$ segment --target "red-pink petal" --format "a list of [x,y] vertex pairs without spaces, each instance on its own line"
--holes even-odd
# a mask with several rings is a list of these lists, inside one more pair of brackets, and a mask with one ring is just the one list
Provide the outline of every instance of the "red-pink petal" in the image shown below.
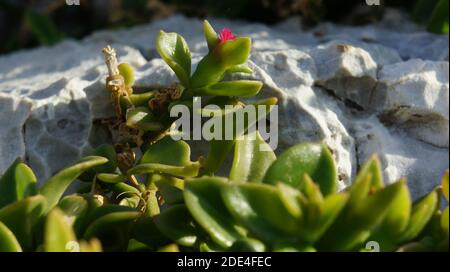
[[236,38],[232,32],[229,28],[225,28],[220,32],[219,37],[220,42],[225,42],[231,40],[235,40]]

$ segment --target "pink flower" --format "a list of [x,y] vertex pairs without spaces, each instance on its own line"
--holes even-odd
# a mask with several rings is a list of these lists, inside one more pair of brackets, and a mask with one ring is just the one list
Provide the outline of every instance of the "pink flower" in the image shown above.
[[219,39],[221,43],[232,40],[235,40],[236,38],[232,32],[229,28],[224,28],[220,33],[219,35]]

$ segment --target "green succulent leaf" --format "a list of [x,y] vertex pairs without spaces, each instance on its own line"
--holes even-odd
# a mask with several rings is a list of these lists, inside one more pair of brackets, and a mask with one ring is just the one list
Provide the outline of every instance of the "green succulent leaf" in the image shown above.
[[217,83],[222,80],[227,70],[233,66],[228,67],[222,63],[214,56],[214,52],[211,52],[207,55],[199,62],[195,71],[190,79],[190,87],[194,89],[198,89],[199,88]]
[[216,45],[213,51],[212,51],[200,61],[195,72],[194,73],[191,78],[190,85],[193,89],[197,89],[203,87],[217,83],[222,79],[224,75],[228,70],[245,63],[249,56],[251,48],[251,39],[242,37],[235,40],[228,41],[224,43],[220,43]]
[[228,183],[226,179],[213,177],[203,177],[186,181],[184,193],[184,197],[186,205],[196,222],[211,236],[212,240],[220,246],[226,248],[230,247],[234,242],[244,237],[241,231],[237,228],[236,224],[222,201],[221,194],[222,188]]
[[162,233],[157,227],[154,220],[154,217],[142,216],[133,224],[132,232],[131,237],[140,242],[148,246],[152,249],[155,250],[171,242],[171,240]]
[[303,213],[304,214],[301,219],[301,226],[299,229],[299,236],[301,240],[306,242],[306,244],[311,245],[318,241],[335,221],[347,203],[349,197],[348,194],[342,193],[337,194],[331,194],[321,201],[317,203],[311,202],[302,207]]
[[443,178],[441,183],[442,189],[443,194],[447,201],[448,203],[449,199],[449,171],[447,170],[444,174]]
[[217,33],[207,20],[204,20],[203,27],[205,39],[206,39],[208,47],[210,51],[214,50],[214,49],[217,45],[219,43],[219,39]]
[[351,194],[349,202],[353,205],[356,205],[361,202],[367,197],[371,190],[374,191],[383,188],[384,184],[381,169],[380,162],[378,157],[374,155],[362,166],[350,189]]
[[155,163],[150,163],[140,164],[134,167],[128,171],[128,175],[150,174],[154,173],[161,174],[167,174],[176,176],[187,177],[193,177],[197,176],[201,165],[197,162],[192,162],[191,164],[184,166],[177,166],[167,165]]
[[409,222],[407,227],[402,234],[398,239],[399,243],[406,243],[411,241],[415,239],[425,228],[432,218],[438,206],[438,195],[436,191],[432,191],[431,193],[419,200],[413,205]]
[[374,235],[381,238],[380,240],[384,239],[390,241],[396,241],[400,235],[404,232],[407,227],[408,226],[411,214],[411,207],[412,203],[409,191],[405,180],[399,181],[401,188],[399,193],[393,201],[383,221],[379,227]]
[[0,221],[0,253],[3,252],[22,252],[22,249],[13,232],[5,225]]
[[441,34],[448,33],[449,31],[449,0],[440,0],[436,6],[431,16],[431,18],[429,22],[428,23],[428,30],[431,32]]
[[148,107],[136,107],[134,108],[129,108],[126,113],[126,125],[131,128],[141,129],[144,131],[159,131],[163,129],[163,125],[155,120],[153,116]]
[[447,238],[448,240],[449,234],[449,207],[447,207],[443,212],[441,218],[441,227],[443,231]]
[[257,238],[270,244],[274,244],[279,241],[292,239],[292,235],[295,235],[298,229],[298,223],[285,207],[279,191],[273,186],[263,184],[247,183],[242,184],[231,184],[223,188],[222,193],[222,197],[227,208],[236,220],[243,225]]
[[191,153],[190,146],[186,142],[181,140],[177,141],[173,140],[170,136],[166,136],[154,144],[150,145],[146,150],[139,162],[139,164],[154,163],[170,165],[177,166],[186,166],[191,164],[190,157]]
[[[388,211],[393,201],[402,191],[403,183],[394,183],[376,192],[369,196],[364,200],[358,203],[354,203],[350,202],[351,198],[344,209],[340,214],[333,224],[322,237],[319,242],[319,249],[330,251],[349,251],[354,250],[360,246],[371,234],[375,227],[381,223]],[[370,174],[366,179],[365,183],[370,184],[371,179]]]
[[269,166],[276,160],[276,156],[270,147],[262,138],[259,132],[257,131],[237,140],[234,148],[234,157],[230,174],[230,179],[234,181],[247,181],[259,183],[261,182]]
[[71,227],[72,227],[76,234],[81,235],[81,228],[83,225],[89,210],[89,203],[87,199],[83,196],[79,195],[69,195],[62,198],[57,207],[63,212],[64,221]]
[[85,171],[93,167],[101,165],[107,163],[108,159],[98,156],[89,156],[80,160],[73,165],[62,170],[48,180],[44,184],[40,189],[40,194],[44,196],[47,200],[47,209],[49,210],[55,206],[69,185],[81,175]]
[[327,147],[321,144],[308,143],[306,144],[301,144],[290,148],[280,155],[276,161],[270,166],[263,180],[264,183],[275,184],[280,181],[302,190],[304,181],[304,175],[307,174],[320,186],[320,190],[325,196],[336,191],[337,187],[337,170],[332,156]]
[[216,140],[212,139],[214,140],[209,141],[209,151],[206,162],[205,173],[209,175],[212,175],[219,170],[228,155],[233,148],[234,144],[235,144],[235,140]]
[[183,191],[184,189],[184,180],[169,176],[159,176],[154,182],[161,194],[166,204],[171,205],[177,204],[184,203]]
[[170,244],[165,246],[164,246],[158,249],[157,252],[180,252],[180,250],[177,244]]
[[90,203],[89,212],[86,218],[85,225],[85,227],[82,232],[84,234],[86,230],[87,227],[100,218],[106,215],[114,213],[129,212],[134,212],[137,210],[135,209],[130,207],[117,205],[115,204],[105,204],[101,206],[98,206],[94,203]]
[[99,218],[92,223],[89,226],[84,234],[84,239],[88,240],[96,237],[101,241],[103,246],[106,251],[116,251],[125,249],[128,243],[131,227],[133,222],[140,216],[139,212],[132,211],[126,212],[115,212],[109,213]]
[[160,55],[164,60],[171,68],[175,73],[179,79],[182,85],[189,86],[189,79],[191,71],[191,54],[188,46],[186,42],[183,37],[176,33],[167,33],[163,31],[160,31],[157,37],[156,42],[156,48]]
[[122,198],[120,202],[119,201],[119,205],[124,206],[130,207],[133,208],[138,208],[141,201],[141,198],[137,195],[132,195],[134,196],[126,197]]
[[261,89],[263,85],[261,81],[245,80],[234,80],[236,81],[221,82],[217,83],[193,90],[194,95],[203,96],[233,96],[250,97],[258,94]]
[[134,83],[135,79],[134,77],[134,73],[133,69],[130,64],[126,63],[122,63],[118,65],[118,69],[120,74],[124,78],[124,82],[127,87],[131,87]]
[[[144,106],[148,105],[149,100],[154,97],[157,92],[155,91],[149,91],[147,92],[135,94],[131,94],[129,97],[129,100],[133,105],[138,107],[140,106]],[[127,99],[123,97],[121,97],[124,99]]]
[[194,222],[187,208],[184,204],[179,204],[177,205],[171,206],[162,211],[155,219],[155,222],[158,229],[173,241],[180,245],[189,247],[193,246],[196,242],[198,238],[197,230],[194,225]]
[[228,69],[226,72],[230,74],[237,73],[252,74],[253,72],[253,70],[249,67],[246,65],[237,65]]
[[214,56],[221,60],[219,61],[229,68],[233,66],[242,64],[246,62],[250,54],[252,43],[250,38],[246,37],[240,37],[233,40],[231,40],[217,45],[214,51]]
[[32,250],[35,231],[35,228],[43,217],[46,207],[46,199],[40,195],[35,195],[37,196],[28,197],[8,205],[0,209],[0,221],[13,232],[20,244],[24,250]]
[[91,168],[85,171],[80,175],[78,179],[82,181],[88,182],[92,182],[96,175],[96,173],[114,173],[118,166],[117,155],[115,149],[112,145],[108,144],[102,144],[95,149],[92,155],[95,156],[99,156],[108,159],[107,163],[97,166]]
[[228,250],[230,252],[264,252],[266,251],[266,247],[262,242],[255,239],[249,238],[245,238],[247,239],[242,239],[235,242]]
[[0,208],[5,206],[16,201],[21,200],[29,196],[36,194],[36,178],[32,170],[19,159],[16,159],[13,163],[0,178]]
[[[225,113],[225,115],[212,118],[223,118],[222,123],[223,124],[230,120],[234,120],[237,115],[244,116],[244,125],[241,127],[234,126],[232,134],[233,138],[232,140],[218,140],[214,139],[209,142],[209,152],[207,157],[205,169],[205,174],[212,175],[219,170],[226,158],[229,153],[232,149],[235,143],[235,139],[241,137],[242,135],[259,121],[265,117],[265,115],[261,115],[258,110],[254,119],[252,120],[249,119],[247,114],[245,114],[246,109],[237,105],[235,109],[229,112]],[[277,98],[271,98],[256,102],[252,105],[259,106],[265,106],[266,108],[265,114],[267,115],[272,111],[273,107],[277,102]],[[222,139],[226,139],[226,127],[222,127]]]
[[44,238],[44,250],[47,252],[71,252],[71,244],[78,243],[76,239],[75,234],[72,229],[70,224],[66,220],[63,212],[58,208],[54,208],[47,216],[45,225]]
[[106,173],[102,173],[97,175],[98,180],[99,180],[105,183],[123,183],[127,181],[127,177],[124,176],[119,174]]
[[283,242],[278,243],[272,247],[273,252],[317,252],[317,251],[314,247],[308,246],[306,246],[303,244],[288,242],[283,241]]

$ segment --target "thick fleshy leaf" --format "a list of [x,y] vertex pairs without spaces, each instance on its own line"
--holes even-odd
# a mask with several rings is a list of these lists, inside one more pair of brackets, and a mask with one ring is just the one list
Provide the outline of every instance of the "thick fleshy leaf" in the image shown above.
[[102,144],[95,149],[92,154],[94,156],[99,156],[108,159],[107,163],[97,166],[91,168],[87,170],[80,175],[78,179],[82,181],[89,182],[93,181],[97,173],[114,173],[118,165],[117,154],[113,145],[107,144]]
[[127,181],[127,177],[124,176],[119,174],[107,173],[102,173],[97,175],[97,179],[103,182],[108,183],[122,183]]
[[[321,250],[334,251],[349,251],[354,250],[362,244],[371,234],[372,230],[382,222],[393,201],[402,191],[402,183],[394,183],[374,193],[359,203],[352,203],[349,201],[344,209],[333,224],[322,237],[319,242],[319,247]],[[371,180],[369,175],[366,181],[369,185]]]
[[75,234],[72,229],[70,224],[67,222],[63,212],[58,208],[54,208],[47,216],[45,225],[44,238],[44,250],[47,252],[71,252],[71,244],[78,243],[76,239]]
[[62,170],[48,180],[40,189],[40,194],[44,196],[47,200],[47,209],[49,210],[55,206],[69,185],[81,175],[85,171],[93,167],[101,165],[107,163],[108,159],[98,156],[90,156],[82,159],[73,165],[66,168]]
[[253,70],[249,67],[246,65],[237,65],[228,69],[226,72],[230,74],[237,73],[252,74],[253,72]]
[[118,65],[119,74],[120,73],[124,79],[125,84],[127,87],[131,87],[134,83],[134,73],[133,69],[130,64],[126,63],[122,63]]
[[222,43],[218,44],[214,50],[214,56],[220,59],[220,62],[227,66],[229,68],[233,66],[242,64],[246,62],[250,54],[252,43],[250,38],[246,37],[239,37],[239,38]]
[[180,252],[180,250],[177,244],[170,244],[165,246],[164,246],[158,249],[157,252]]
[[185,202],[190,212],[198,224],[211,236],[212,240],[220,246],[226,248],[231,246],[235,241],[245,237],[238,229],[235,223],[223,202],[221,196],[221,190],[228,183],[226,179],[213,177],[203,177],[186,181],[185,185],[184,196]]
[[200,96],[235,96],[248,97],[256,95],[261,89],[263,85],[262,82],[249,80],[238,80],[232,81],[222,82],[200,88],[192,90],[194,94]]
[[183,191],[184,189],[184,180],[177,178],[169,176],[164,176],[160,175],[154,182],[161,194],[165,203],[170,205],[184,203]]
[[270,166],[263,180],[264,183],[275,184],[280,181],[288,184],[302,190],[304,175],[308,174],[313,180],[319,184],[321,191],[325,196],[336,191],[337,187],[337,170],[332,156],[327,147],[321,144],[308,143],[306,144],[301,144],[290,148],[279,156],[277,160]]
[[13,163],[0,178],[0,208],[5,206],[16,201],[24,199],[26,197],[34,195],[36,192],[36,178],[32,170],[19,159],[16,159]]
[[438,195],[436,191],[432,191],[431,193],[419,200],[413,205],[410,219],[407,227],[400,237],[398,237],[399,243],[405,243],[409,242],[413,240],[424,230],[428,223],[431,219],[436,211],[438,204]]
[[233,140],[218,140],[214,139],[209,142],[209,151],[206,162],[205,169],[205,174],[212,175],[220,169],[228,154],[232,149],[235,143],[235,140],[245,133],[249,128],[253,126],[273,110],[273,106],[277,103],[276,97],[263,100],[251,104],[255,106],[262,106],[266,107],[265,115],[263,115],[258,111],[254,119],[249,120],[249,115],[245,113],[247,108],[240,106],[236,106],[234,110],[226,113],[222,116],[214,117],[212,118],[222,118],[222,139],[226,139],[226,129],[225,123],[231,120],[236,120],[239,116],[243,118],[244,122],[243,126],[239,127],[234,123],[232,135]]
[[214,56],[214,52],[211,52],[203,58],[198,64],[197,67],[190,80],[190,87],[194,89],[198,89],[199,88],[217,83],[222,80],[225,74],[228,69],[235,65],[227,66],[222,63]]
[[130,175],[149,174],[153,173],[162,174],[167,174],[176,176],[187,177],[193,177],[197,176],[201,165],[197,162],[192,162],[191,164],[184,166],[174,166],[155,163],[150,163],[140,164],[134,167],[128,171],[129,176]]
[[379,235],[390,241],[396,241],[406,228],[409,222],[411,213],[411,206],[412,206],[410,194],[405,180],[401,180],[401,189],[398,195],[392,202],[391,206],[388,211],[382,223],[377,231],[375,235]]
[[32,250],[35,231],[35,228],[44,214],[46,207],[46,199],[40,195],[29,197],[13,203],[0,209],[0,221],[12,231],[24,250]]
[[155,250],[158,248],[164,246],[172,241],[167,237],[158,229],[156,225],[153,217],[142,216],[133,224],[131,237]]
[[296,220],[299,220],[303,214],[301,203],[301,202],[297,200],[302,197],[301,193],[296,189],[284,183],[279,182],[281,183],[277,183],[277,187],[280,193],[281,200],[288,211]]
[[248,181],[257,183],[261,182],[269,166],[276,160],[276,156],[269,146],[262,138],[259,132],[253,132],[253,133],[241,138],[236,141],[234,152],[234,157],[230,174],[230,179],[234,181]]
[[101,252],[103,251],[101,243],[98,239],[94,238],[89,241],[81,241],[79,242],[79,246],[80,252]]
[[101,240],[103,246],[106,251],[116,251],[126,249],[128,242],[130,234],[130,228],[133,222],[140,216],[140,212],[114,212],[105,215],[99,218],[92,223],[87,229],[84,235],[84,239],[88,240],[95,237]]
[[134,212],[137,210],[135,209],[130,207],[117,205],[113,204],[105,204],[102,206],[97,206],[97,208],[95,204],[90,207],[90,209],[89,214],[88,214],[86,219],[84,228],[82,232],[83,233],[84,233],[86,228],[94,222],[100,218],[106,215],[114,213],[127,212]]
[[176,74],[180,81],[184,86],[189,86],[189,79],[191,71],[191,54],[188,46],[186,42],[183,37],[176,33],[165,33],[164,31],[160,31],[157,37],[156,42],[156,48],[160,55]]
[[222,191],[222,197],[227,208],[236,220],[247,228],[253,236],[267,243],[273,244],[281,240],[289,240],[297,231],[298,227],[298,223],[285,207],[279,191],[273,186],[262,184],[247,183],[243,184],[231,184],[225,187]]
[[449,0],[440,0],[436,6],[434,10],[428,23],[428,30],[431,32],[441,34],[448,33],[449,31]]
[[449,234],[449,207],[447,207],[443,212],[441,218],[441,227],[444,233],[447,237],[448,240]]
[[449,171],[447,170],[444,174],[443,178],[441,183],[442,189],[443,194],[447,201],[448,203],[449,199]]
[[177,141],[173,140],[170,136],[167,136],[162,139],[148,147],[139,162],[139,164],[152,163],[164,164],[168,165],[179,166],[185,166],[191,164],[190,157],[191,151],[189,146],[186,142],[181,140]]
[[272,251],[275,252],[316,252],[318,251],[314,248],[310,246],[305,245],[302,243],[283,242],[285,241],[278,243],[277,244],[273,246]]
[[64,221],[70,226],[74,229],[75,233],[79,235],[81,234],[81,228],[83,225],[89,210],[89,203],[87,199],[83,196],[77,195],[70,195],[62,198],[57,207],[63,212]]
[[266,251],[266,247],[262,242],[255,239],[249,238],[245,238],[247,239],[242,239],[235,242],[228,250],[230,252],[264,252]]
[[93,155],[103,157],[108,159],[108,162],[104,164],[97,166],[95,166],[91,169],[98,173],[112,173],[116,170],[118,165],[117,156],[114,146],[113,146],[109,144],[103,144],[98,147],[94,151]]
[[196,243],[198,235],[193,223],[194,222],[187,208],[184,204],[180,204],[169,207],[165,209],[155,218],[155,222],[158,229],[173,241],[180,245],[189,247],[194,245]]
[[5,225],[0,221],[0,253],[3,252],[22,252],[22,249],[13,232]]
[[205,20],[203,24],[204,35],[207,42],[208,47],[210,51],[214,49],[219,42],[219,39],[217,33],[207,20]]
[[334,222],[340,214],[347,202],[349,197],[348,194],[342,193],[337,194],[331,194],[321,201],[317,203],[311,202],[302,207],[303,215],[301,218],[301,226],[299,229],[299,234],[300,239],[310,245],[312,245],[322,237],[323,235]]
[[214,140],[209,141],[209,150],[205,170],[205,174],[212,175],[219,170],[226,158],[233,148],[234,144],[235,144],[235,140],[216,140],[212,139]]
[[157,92],[155,91],[149,91],[143,93],[133,94],[129,96],[129,99],[134,106],[144,106],[148,105],[149,100],[154,97]]
[[126,115],[126,124],[127,126],[132,128],[141,129],[145,131],[158,131],[162,129],[163,129],[163,125],[155,120],[153,116],[148,107],[134,107],[136,108],[131,108],[127,110]]

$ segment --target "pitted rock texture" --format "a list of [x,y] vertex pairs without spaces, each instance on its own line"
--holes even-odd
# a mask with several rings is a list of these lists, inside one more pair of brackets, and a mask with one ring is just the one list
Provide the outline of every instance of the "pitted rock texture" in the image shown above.
[[[378,153],[382,161],[384,175],[388,184],[407,176],[413,196],[417,197],[438,184],[441,176],[448,165],[449,96],[448,63],[449,37],[431,34],[390,10],[381,23],[360,27],[342,26],[325,23],[309,30],[303,30],[297,17],[272,27],[237,21],[209,19],[216,28],[229,27],[238,35],[250,36],[253,40],[253,49],[249,64],[254,70],[253,75],[237,75],[236,77],[263,80],[264,86],[258,98],[273,96],[279,97],[279,142],[276,154],[297,143],[307,141],[318,141],[326,143],[332,151],[338,165],[340,190],[350,184],[360,166],[372,153]],[[155,48],[155,37],[159,30],[178,32],[185,37],[193,53],[193,67],[207,50],[203,37],[201,21],[180,16],[174,16],[154,23],[121,30],[97,32],[81,41],[69,40],[52,47],[23,51],[0,57],[0,174],[18,156],[23,157],[37,173],[38,179],[42,182],[60,168],[69,164],[108,139],[100,120],[113,115],[108,94],[104,88],[106,70],[100,49],[109,43],[117,49],[119,62],[129,62],[136,70],[136,87],[148,88],[173,84],[177,79],[166,64],[159,58]],[[201,148],[196,153],[208,150],[203,143],[194,143]],[[400,24],[404,28],[393,27]]]

